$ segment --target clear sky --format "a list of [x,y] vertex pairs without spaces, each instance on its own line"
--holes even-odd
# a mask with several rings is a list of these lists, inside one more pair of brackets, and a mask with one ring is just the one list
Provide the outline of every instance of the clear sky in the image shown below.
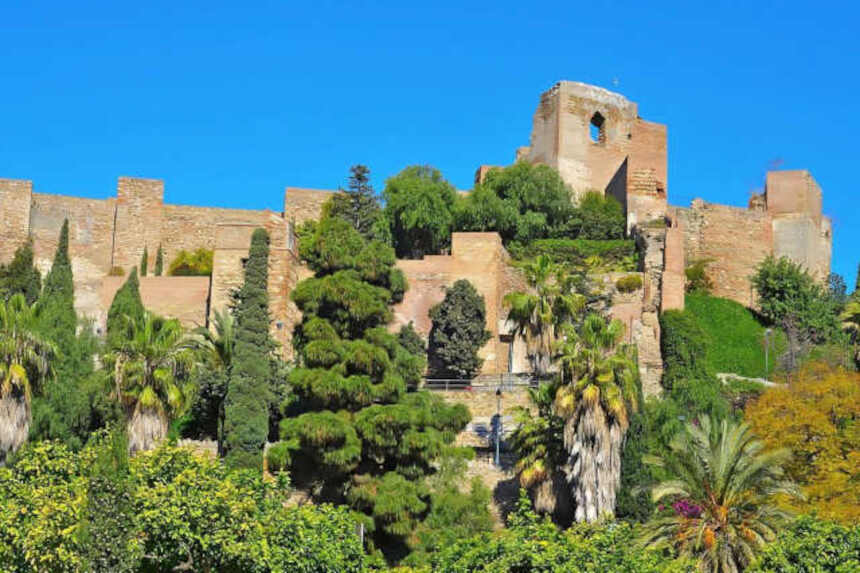
[[439,168],[458,188],[469,189],[478,164],[510,164],[517,146],[528,144],[532,116],[540,93],[561,79],[589,82],[617,91],[638,103],[641,117],[669,125],[669,202],[687,206],[692,198],[744,206],[770,166],[809,169],[824,190],[824,208],[834,221],[834,267],[852,286],[860,253],[860,212],[856,187],[860,53],[857,3],[685,2],[658,5],[652,2],[373,2],[47,2],[6,0],[0,4],[0,177],[33,179],[37,191],[93,197],[112,196],[120,174],[165,179],[167,202],[281,210],[285,186],[335,188],[344,182],[351,163],[369,164],[378,190],[387,178],[408,164],[429,163]]

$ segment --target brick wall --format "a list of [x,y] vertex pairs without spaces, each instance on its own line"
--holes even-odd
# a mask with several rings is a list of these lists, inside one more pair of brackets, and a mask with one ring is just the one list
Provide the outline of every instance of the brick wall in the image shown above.
[[[140,278],[140,294],[145,309],[165,317],[179,319],[184,327],[193,328],[206,325],[210,285],[210,277],[198,277],[149,276]],[[108,310],[117,291],[128,278],[124,276],[108,276],[102,278],[100,292],[100,311],[96,320],[98,326],[104,331]]]
[[768,255],[772,253],[773,237],[770,218],[765,211],[712,204],[696,198],[689,209],[674,208],[672,212],[677,215],[684,230],[685,242],[685,257],[688,264],[703,259],[710,259],[706,270],[715,285],[714,295],[732,299],[748,306],[753,306],[753,294],[750,279],[757,265]]

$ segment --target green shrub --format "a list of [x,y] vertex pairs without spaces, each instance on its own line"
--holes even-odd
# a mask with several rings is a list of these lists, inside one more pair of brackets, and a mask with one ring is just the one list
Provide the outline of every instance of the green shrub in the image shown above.
[[168,274],[174,276],[208,276],[212,274],[214,252],[210,249],[202,248],[197,249],[192,253],[185,250],[180,250],[170,265],[168,270]]
[[109,271],[109,276],[123,276],[125,275],[125,271],[122,267],[118,266],[113,266]]
[[639,290],[642,286],[642,278],[638,275],[628,275],[618,279],[615,284],[618,291],[622,293],[630,293]]
[[706,271],[706,267],[713,260],[709,259],[701,259],[693,262],[685,268],[686,284],[686,292],[691,293],[698,293],[707,294],[713,291],[714,285]]
[[759,559],[750,567],[749,572],[805,573],[813,571],[819,573],[846,573],[860,570],[860,525],[843,526],[833,522],[819,520],[811,516],[804,516],[795,521],[788,530],[781,531],[777,540],[766,547]]
[[576,270],[594,268],[594,257],[598,257],[599,266],[606,270],[625,271],[636,271],[638,258],[635,241],[619,239],[615,240],[557,239],[541,239],[533,241],[527,245],[511,244],[510,249],[511,255],[518,260],[529,260],[545,254],[555,263],[562,264],[569,270]]

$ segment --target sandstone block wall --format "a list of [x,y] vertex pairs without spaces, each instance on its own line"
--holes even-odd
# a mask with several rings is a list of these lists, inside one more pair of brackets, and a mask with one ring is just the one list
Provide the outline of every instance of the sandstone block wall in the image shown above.
[[0,229],[2,229],[2,240],[0,240],[0,262],[6,262],[12,258],[16,249],[28,236],[32,189],[32,182],[28,181],[7,179],[0,179]]
[[482,373],[487,374],[527,371],[528,367],[522,342],[516,343],[508,336],[509,328],[505,326],[506,310],[503,305],[504,294],[523,287],[515,276],[516,271],[507,267],[508,256],[497,233],[453,233],[451,255],[426,256],[420,260],[398,260],[397,265],[405,274],[409,287],[402,302],[394,307],[395,319],[391,329],[398,329],[403,325],[413,322],[416,329],[426,340],[429,336],[432,325],[429,315],[430,308],[444,299],[445,288],[451,286],[458,279],[468,279],[484,298],[487,312],[486,327],[493,335],[479,354],[485,359]]
[[[140,278],[140,295],[145,308],[161,316],[179,319],[183,326],[189,329],[206,325],[210,286],[210,277],[149,276]],[[102,279],[100,293],[100,311],[95,322],[102,333],[105,329],[108,310],[117,290],[123,285],[127,277],[109,276]]]

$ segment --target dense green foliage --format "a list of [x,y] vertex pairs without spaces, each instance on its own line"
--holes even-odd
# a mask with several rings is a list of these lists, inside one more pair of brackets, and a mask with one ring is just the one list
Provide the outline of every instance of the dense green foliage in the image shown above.
[[833,337],[838,330],[836,318],[838,309],[828,292],[818,283],[799,265],[784,257],[777,259],[768,256],[758,267],[751,281],[757,293],[757,304],[764,319],[784,329],[795,328],[815,342],[822,342]]
[[513,244],[526,245],[537,239],[561,238],[597,240],[620,239],[625,235],[625,220],[622,207],[616,200],[598,193],[587,193],[577,206],[572,204],[570,191],[556,170],[544,165],[534,165],[521,161],[510,167],[491,169],[470,194],[457,202],[454,212],[454,229],[465,231],[497,231],[507,247]]
[[127,331],[129,322],[137,322],[143,317],[145,310],[141,299],[137,269],[133,268],[126,282],[117,290],[108,312],[106,326],[106,341],[109,348],[115,347],[121,344]]
[[781,531],[778,540],[766,547],[759,558],[748,571],[753,572],[784,573],[804,573],[813,571],[817,573],[847,573],[860,570],[860,524],[842,525],[817,519],[811,516],[803,516]]
[[262,453],[269,431],[269,412],[272,395],[270,384],[271,376],[271,364],[269,358],[273,348],[269,333],[268,265],[269,251],[269,237],[264,229],[256,229],[252,236],[248,259],[245,268],[245,280],[237,296],[237,305],[234,310],[236,324],[234,345],[224,408],[224,447],[228,463],[234,467],[259,468],[262,462]]
[[41,291],[41,275],[34,265],[34,257],[32,241],[28,240],[18,247],[15,252],[12,261],[8,264],[0,264],[0,300],[7,300],[15,294],[20,293],[24,295],[27,304],[31,304],[38,299]]
[[541,520],[530,510],[528,498],[522,496],[517,513],[512,516],[508,529],[464,539],[445,548],[430,559],[431,571],[443,573],[491,572],[496,573],[549,572],[598,571],[602,573],[656,572],[683,571],[682,565],[666,561],[656,552],[644,551],[631,542],[635,531],[628,525],[616,522],[601,524],[580,524],[562,532],[547,520]]
[[483,364],[483,359],[478,356],[478,352],[491,337],[491,333],[486,329],[486,311],[484,299],[470,282],[464,279],[459,279],[450,287],[445,289],[445,298],[429,310],[432,323],[429,344],[430,373],[433,377],[442,378],[470,379],[479,372]]
[[[166,572],[184,568],[197,571],[243,572],[248,571],[343,572],[364,571],[368,564],[352,521],[345,510],[326,506],[285,507],[289,491],[283,479],[264,480],[259,472],[230,473],[217,461],[193,455],[187,450],[165,447],[132,458],[127,472],[97,469],[112,441],[98,436],[79,454],[73,454],[61,444],[46,442],[25,446],[11,468],[0,468],[0,568],[5,571],[131,571]],[[94,553],[93,541],[108,543]]]
[[365,240],[377,240],[387,244],[391,243],[391,236],[388,223],[380,205],[370,181],[370,171],[366,166],[358,164],[351,167],[347,190],[342,189],[329,200],[323,209],[323,218],[331,217],[344,220],[354,228]]
[[74,305],[74,289],[72,269],[69,254],[69,227],[67,219],[61,228],[57,248],[51,269],[45,279],[43,291],[40,300],[40,332],[57,347],[57,358],[51,363],[56,376],[44,382],[42,389],[34,395],[32,437],[38,439],[62,439],[72,447],[79,448],[86,440],[89,432],[101,426],[105,420],[112,418],[111,408],[100,388],[94,373],[94,356],[100,347],[90,323],[79,324]]
[[317,499],[350,504],[362,518],[375,543],[394,558],[412,544],[409,537],[425,516],[434,512],[432,490],[424,477],[434,473],[434,463],[451,455],[464,455],[450,444],[469,419],[468,412],[462,405],[447,405],[440,397],[423,392],[406,393],[407,386],[416,386],[425,367],[424,356],[411,353],[398,341],[405,337],[415,342],[413,335],[395,336],[384,329],[391,317],[390,305],[401,297],[406,285],[401,272],[396,269],[393,249],[377,241],[367,241],[352,225],[337,217],[330,216],[304,230],[298,247],[315,276],[300,282],[291,296],[304,315],[293,336],[300,363],[289,375],[296,401],[281,424],[282,445],[273,448],[268,463],[288,466],[296,482],[311,489]]
[[612,240],[559,239],[542,239],[533,241],[527,245],[510,245],[509,249],[513,257],[519,260],[530,260],[543,255],[548,257],[555,263],[563,265],[568,272],[592,270],[621,271],[636,271],[638,257],[634,240],[617,239]]
[[387,180],[383,195],[385,202],[384,212],[389,224],[397,258],[419,259],[428,254],[439,254],[450,245],[450,238],[453,222],[453,208],[457,196],[454,188],[437,169],[429,166],[410,166]]
[[[181,250],[177,253],[174,259],[169,265],[168,275],[175,276],[210,276],[212,273],[214,253],[212,249],[208,249],[201,247],[192,252]],[[158,265],[156,262],[156,274],[158,274]]]

